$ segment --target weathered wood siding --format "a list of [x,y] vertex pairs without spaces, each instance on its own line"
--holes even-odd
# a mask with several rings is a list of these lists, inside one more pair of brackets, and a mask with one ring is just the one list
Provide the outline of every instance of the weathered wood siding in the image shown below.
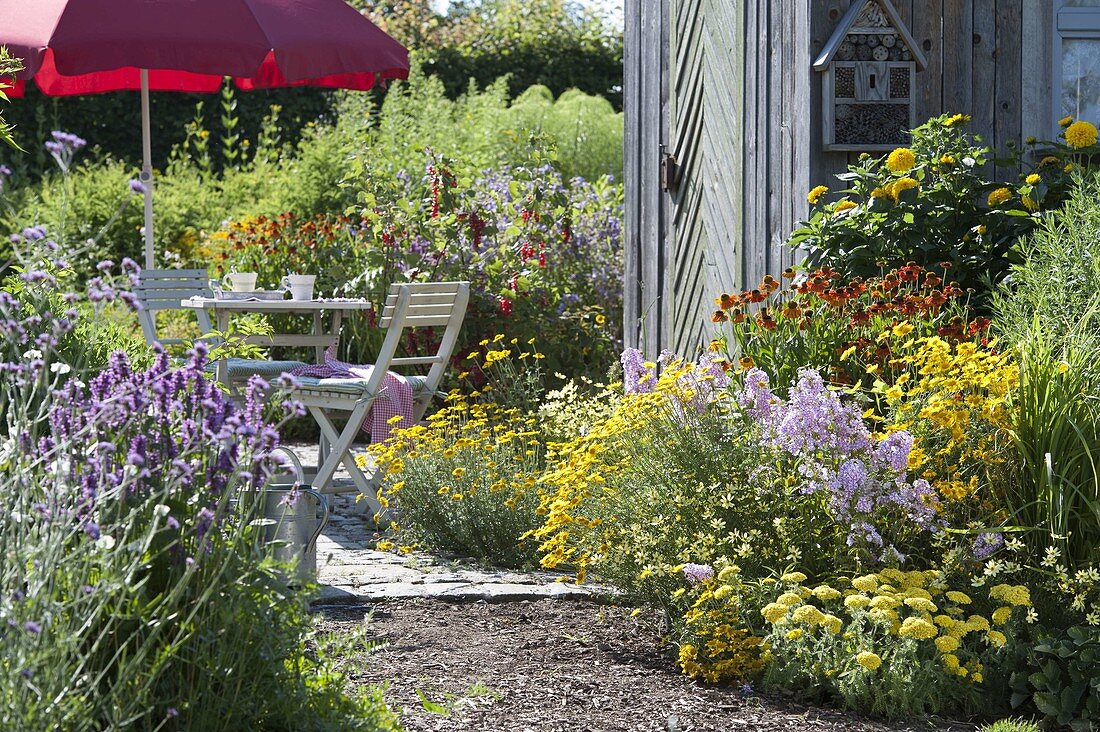
[[[844,170],[852,154],[822,152],[821,80],[810,66],[852,0],[627,0],[625,93],[627,124],[626,176],[627,194],[627,342],[653,354],[666,347],[688,355],[697,351],[712,330],[708,318],[718,293],[751,286],[801,258],[783,243],[798,221],[807,215],[806,190]],[[998,150],[1029,135],[1046,136],[1051,115],[1052,10],[1050,0],[895,0],[895,5],[928,59],[928,69],[917,74],[918,120],[949,111],[973,116],[972,129]],[[679,182],[669,194],[661,189],[661,152],[673,154],[679,165]]]

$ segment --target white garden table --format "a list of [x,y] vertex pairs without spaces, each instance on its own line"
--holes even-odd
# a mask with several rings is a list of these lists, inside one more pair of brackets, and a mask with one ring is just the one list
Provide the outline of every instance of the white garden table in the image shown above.
[[[361,312],[371,309],[371,302],[364,299],[349,299],[335,298],[304,300],[233,300],[195,296],[181,301],[181,307],[214,311],[217,331],[224,333],[228,332],[231,316],[248,313],[269,314],[295,314],[312,316],[312,331],[308,334],[275,333],[269,336],[249,336],[242,339],[245,343],[274,346],[314,346],[318,365],[323,363],[325,349],[338,339],[342,320],[345,313]],[[228,358],[217,361],[216,372],[217,380],[229,385]],[[326,312],[332,315],[328,332],[323,329],[323,316]]]

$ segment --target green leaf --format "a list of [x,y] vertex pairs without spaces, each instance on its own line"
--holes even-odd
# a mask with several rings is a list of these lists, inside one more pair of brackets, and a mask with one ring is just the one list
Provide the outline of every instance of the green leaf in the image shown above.
[[1055,695],[1047,692],[1035,692],[1032,697],[1032,701],[1039,710],[1045,714],[1051,716],[1056,716],[1059,714],[1058,699]]
[[431,701],[422,690],[418,689],[416,691],[421,701],[423,709],[430,713],[445,716],[449,716],[450,712],[449,708],[443,705]]

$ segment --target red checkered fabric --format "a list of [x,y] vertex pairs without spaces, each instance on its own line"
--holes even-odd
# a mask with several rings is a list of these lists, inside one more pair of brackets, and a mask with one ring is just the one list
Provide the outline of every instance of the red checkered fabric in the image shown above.
[[[413,418],[413,392],[408,380],[402,375],[389,371],[384,377],[382,383],[382,392],[372,405],[361,426],[362,430],[369,434],[372,442],[382,442],[390,438],[393,428],[412,426]],[[374,365],[356,365],[338,360],[335,356],[336,343],[326,348],[324,364],[308,365],[296,368],[291,373],[296,376],[304,376],[322,379],[328,378],[349,379],[369,379],[374,368]],[[398,415],[403,418],[395,424],[390,421]]]

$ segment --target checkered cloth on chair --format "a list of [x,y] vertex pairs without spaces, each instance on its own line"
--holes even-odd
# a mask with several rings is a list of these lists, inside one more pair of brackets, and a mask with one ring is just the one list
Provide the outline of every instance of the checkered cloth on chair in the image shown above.
[[[374,403],[364,419],[361,428],[370,435],[372,443],[388,440],[395,426],[408,427],[413,423],[413,390],[407,378],[391,371],[387,373],[382,382],[382,392]],[[324,364],[306,365],[294,369],[291,373],[296,376],[303,376],[321,379],[369,379],[374,367],[370,365],[356,365],[341,361],[335,358],[335,343],[326,348]],[[390,421],[398,415],[402,418],[396,425]]]

